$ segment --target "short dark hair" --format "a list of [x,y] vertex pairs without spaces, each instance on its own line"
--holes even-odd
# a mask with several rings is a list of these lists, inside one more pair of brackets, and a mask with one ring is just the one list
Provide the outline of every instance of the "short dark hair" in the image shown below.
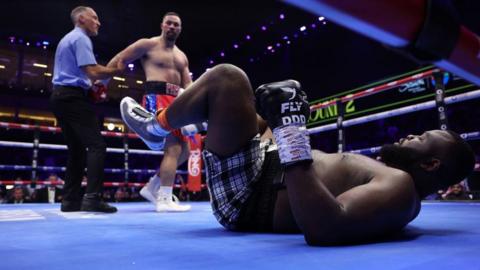
[[180,18],[180,15],[178,13],[171,11],[166,13],[165,13],[162,18],[162,22],[163,22],[166,16],[176,16]]
[[92,8],[88,6],[76,6],[71,12],[70,16],[72,21],[74,25],[77,23],[79,15],[84,12]]
[[471,147],[459,134],[455,132],[450,130],[445,131],[451,136],[453,140],[448,146],[444,159],[445,163],[445,168],[441,172],[442,177],[441,181],[442,186],[447,187],[460,182],[464,179],[468,177],[473,171],[475,166],[476,161],[475,154]]

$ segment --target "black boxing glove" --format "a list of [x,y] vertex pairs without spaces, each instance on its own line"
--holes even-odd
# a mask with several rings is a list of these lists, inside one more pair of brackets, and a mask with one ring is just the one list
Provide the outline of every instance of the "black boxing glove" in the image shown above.
[[301,86],[299,82],[294,80],[285,80],[287,81],[276,82],[262,85],[256,89],[255,94],[257,100],[256,103],[257,112],[266,120],[272,130],[280,126],[288,125],[293,123],[297,123],[305,125],[310,113],[309,106],[305,92],[301,90]]
[[301,90],[301,86],[299,82],[294,80],[285,80],[287,81],[276,82],[262,85],[255,90],[257,112],[265,119],[272,130],[279,149],[280,160],[283,165],[291,165],[299,162],[312,161],[311,153],[310,140],[306,125],[310,112],[309,106],[305,92]]

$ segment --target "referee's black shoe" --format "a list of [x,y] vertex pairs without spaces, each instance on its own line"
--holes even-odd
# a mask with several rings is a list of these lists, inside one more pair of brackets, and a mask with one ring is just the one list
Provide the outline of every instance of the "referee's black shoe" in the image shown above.
[[92,193],[86,193],[83,198],[81,206],[81,211],[94,212],[113,213],[117,212],[117,208],[110,205],[104,202],[103,201],[99,195],[100,194]]
[[63,212],[73,212],[80,211],[81,207],[81,201],[72,201],[62,200],[61,205],[61,209],[59,209]]

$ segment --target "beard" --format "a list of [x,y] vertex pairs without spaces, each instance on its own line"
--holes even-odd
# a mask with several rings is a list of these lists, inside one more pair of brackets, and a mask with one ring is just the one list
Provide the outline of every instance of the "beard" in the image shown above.
[[177,34],[173,33],[167,32],[165,36],[167,40],[171,42],[175,42],[178,36]]
[[387,166],[396,168],[407,172],[411,174],[414,170],[419,168],[419,163],[428,157],[424,154],[420,153],[418,150],[397,145],[391,144],[387,144],[381,147],[380,153],[381,161],[385,163]]

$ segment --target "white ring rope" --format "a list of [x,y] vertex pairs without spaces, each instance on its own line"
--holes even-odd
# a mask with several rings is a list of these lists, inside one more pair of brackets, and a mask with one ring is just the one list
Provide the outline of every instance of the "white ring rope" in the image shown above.
[[[33,148],[33,143],[22,142],[8,141],[0,141],[0,146],[8,147],[29,148]],[[128,150],[129,154],[135,154],[156,155],[163,155],[164,151],[157,151],[137,149],[130,149]],[[66,145],[52,144],[48,144],[40,143],[39,146],[40,149],[62,150],[66,150],[67,149]],[[125,153],[125,149],[121,148],[107,148],[107,152],[114,153]]]
[[[379,152],[381,148],[381,146],[374,146],[376,147],[371,147],[367,148],[352,150],[348,151],[349,153],[362,154],[367,155],[374,154]],[[476,131],[472,132],[464,133],[460,134],[460,135],[463,139],[468,141],[471,140],[479,140],[480,138],[480,131]]]

